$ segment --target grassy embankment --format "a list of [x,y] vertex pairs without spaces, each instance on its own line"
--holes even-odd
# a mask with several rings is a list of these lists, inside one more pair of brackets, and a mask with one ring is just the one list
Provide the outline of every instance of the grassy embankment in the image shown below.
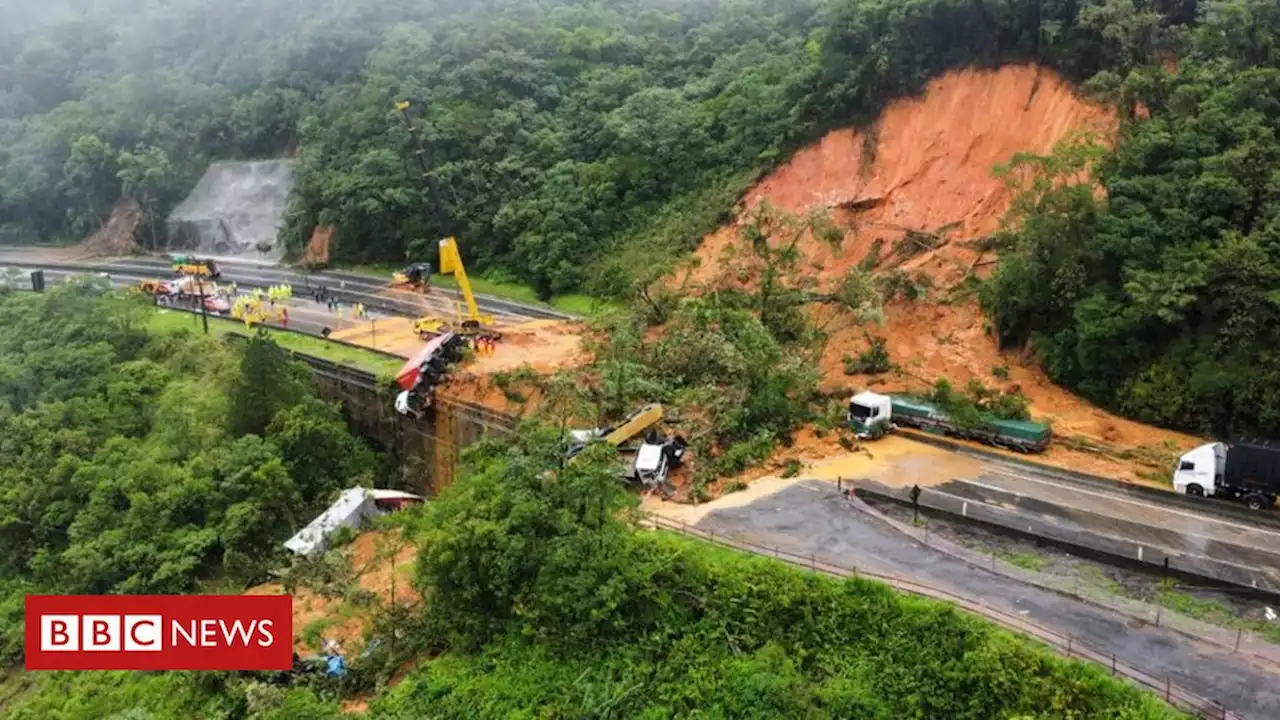
[[[548,301],[539,300],[533,288],[518,282],[496,279],[491,279],[481,276],[469,276],[470,281],[474,292],[539,307],[543,307],[584,316],[602,312],[614,307],[612,303],[579,293],[554,296]],[[340,269],[380,276],[388,278],[401,268],[388,265],[360,265]],[[457,286],[456,279],[451,275],[434,274],[431,280],[432,287],[456,291]]]
[[[287,349],[368,371],[380,377],[392,377],[403,364],[402,360],[347,346],[315,337],[267,328],[267,333],[281,346]],[[198,315],[178,311],[158,309],[150,324],[150,330],[157,332],[175,332],[183,330],[201,332],[201,321]],[[219,335],[234,333],[247,334],[251,332],[243,322],[209,316],[209,333]]]

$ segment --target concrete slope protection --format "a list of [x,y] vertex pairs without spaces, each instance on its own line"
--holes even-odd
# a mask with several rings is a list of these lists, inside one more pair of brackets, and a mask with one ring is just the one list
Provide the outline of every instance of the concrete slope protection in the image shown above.
[[172,211],[167,220],[170,251],[189,251],[201,255],[223,257],[244,257],[258,260],[277,261],[283,256],[283,249],[277,239],[294,181],[293,160],[274,160],[238,162],[220,162],[212,164],[185,200]]
[[804,481],[737,507],[715,508],[694,525],[699,529],[742,539],[768,547],[777,546],[805,556],[811,554],[828,563],[910,578],[983,603],[1068,636],[1157,677],[1162,677],[1249,718],[1280,718],[1280,678],[1244,658],[1192,640],[1176,631],[1144,625],[1135,626],[1131,619],[1119,613],[1014,580],[940,553],[854,512],[832,484],[820,481]]

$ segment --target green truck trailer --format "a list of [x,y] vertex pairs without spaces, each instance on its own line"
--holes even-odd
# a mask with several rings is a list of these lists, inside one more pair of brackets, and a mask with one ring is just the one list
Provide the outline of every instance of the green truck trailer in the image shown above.
[[927,402],[906,396],[863,392],[855,395],[849,401],[848,423],[860,439],[875,438],[897,426],[910,427],[933,433],[958,437],[1025,452],[1043,452],[1051,441],[1051,431],[1047,425],[1035,422],[985,417],[975,424],[957,424],[944,412]]

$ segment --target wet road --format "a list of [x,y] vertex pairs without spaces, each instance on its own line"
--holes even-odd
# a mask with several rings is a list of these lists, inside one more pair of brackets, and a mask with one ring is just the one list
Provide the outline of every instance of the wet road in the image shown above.
[[[386,313],[374,311],[369,312],[368,318],[357,320],[346,317],[341,317],[327,308],[327,304],[315,302],[308,297],[300,297],[296,295],[285,303],[289,313],[289,328],[311,335],[320,335],[324,327],[334,331],[365,325],[372,321],[392,316]],[[135,285],[139,280],[155,278],[155,275],[118,272],[108,272],[110,282],[116,286],[124,286]],[[78,272],[47,270],[45,274],[47,283],[54,283],[68,277],[86,274]],[[29,289],[29,278],[24,274],[17,283],[25,289]],[[241,295],[247,295],[249,289],[256,286],[241,283]],[[198,328],[200,321],[198,315],[193,315],[192,320],[193,328]],[[209,317],[219,317],[212,313]]]
[[968,482],[1133,523],[1139,523],[1188,535],[1270,551],[1280,550],[1280,530],[1166,505],[1116,493],[1063,485],[1060,481],[1038,477],[1033,473],[999,467]]
[[[434,288],[427,294],[389,290],[389,278],[344,271],[326,271],[310,272],[280,266],[233,259],[216,258],[224,275],[219,282],[235,282],[244,288],[263,287],[285,283],[293,284],[296,297],[305,294],[312,288],[322,286],[348,302],[361,302],[370,307],[409,317],[432,314],[448,317],[456,314],[462,301],[456,291],[444,288]],[[0,251],[0,268],[15,267],[28,271],[34,269],[63,272],[58,266],[65,266],[67,272],[106,272],[138,278],[173,278],[170,261],[162,257],[134,257],[108,261],[54,261],[43,259],[38,251],[12,249]],[[534,319],[572,319],[572,315],[546,307],[517,302],[476,293],[477,306],[481,313],[514,321]]]
[[1095,649],[1159,677],[1170,677],[1173,682],[1256,720],[1280,717],[1280,677],[1238,656],[1201,644],[1170,630],[1145,625],[1134,627],[1126,616],[977,568],[924,546],[879,523],[855,513],[828,482],[807,481],[739,507],[714,510],[696,524],[698,528],[745,539],[761,545],[783,547],[804,555],[813,553],[827,562],[907,577],[1027,618],[1032,622],[1078,639]]

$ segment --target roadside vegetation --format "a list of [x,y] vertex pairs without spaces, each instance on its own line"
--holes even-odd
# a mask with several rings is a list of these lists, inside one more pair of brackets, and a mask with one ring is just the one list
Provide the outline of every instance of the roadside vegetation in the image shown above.
[[[469,280],[475,293],[558,310],[582,316],[590,316],[618,308],[616,302],[582,293],[557,294],[547,298],[540,298],[532,286],[515,278],[503,269],[491,269],[488,275],[469,275]],[[358,272],[387,277],[401,269],[402,265],[388,264],[344,266]],[[457,281],[453,275],[433,274],[430,279],[430,286],[452,292],[457,290]]]
[[347,683],[278,687],[250,674],[42,675],[7,715],[25,719],[92,710],[101,718],[128,711],[128,718],[215,714],[269,718],[340,718],[340,698],[378,688],[412,658],[407,676],[371,699],[367,710],[371,718],[631,717],[876,718],[944,717],[953,719],[1107,717],[1131,720],[1182,717],[1155,698],[1109,676],[1104,669],[1057,658],[1045,649],[940,603],[905,597],[869,580],[832,580],[783,565],[636,527],[636,498],[617,483],[610,451],[597,447],[565,465],[561,438],[553,431],[529,430],[512,445],[485,442],[468,451],[462,476],[431,504],[401,516],[401,525],[419,547],[416,583],[425,603],[413,612],[392,612],[370,634],[383,640],[372,653],[355,661]]
[[799,238],[812,234],[835,246],[844,236],[824,212],[795,216],[764,204],[743,227],[731,253],[721,261],[731,269],[727,281],[694,282],[687,273],[682,285],[658,284],[644,289],[629,308],[600,316],[586,343],[591,363],[542,378],[529,375],[500,377],[501,389],[510,399],[522,384],[533,383],[542,389],[540,417],[551,424],[612,422],[646,403],[663,402],[670,422],[677,424],[690,444],[694,459],[691,496],[699,501],[710,498],[708,486],[718,478],[731,477],[765,460],[781,444],[790,443],[793,431],[826,411],[818,390],[818,360],[834,330],[879,321],[883,300],[870,275],[857,267],[836,280],[820,281],[799,271],[808,260],[799,247]]
[[[1117,107],[1123,122],[1114,149],[1013,161],[1008,176],[1027,190],[999,244],[1000,270],[980,293],[1004,344],[1033,347],[1054,380],[1131,418],[1198,432],[1280,434],[1279,308],[1274,300],[1276,193],[1269,180],[1280,159],[1274,127],[1280,115],[1280,12],[1270,0],[1198,0],[1191,2],[1018,0],[996,5],[953,0],[882,0],[605,3],[326,1],[309,5],[303,24],[288,0],[238,0],[211,13],[206,0],[97,4],[77,15],[68,0],[52,0],[36,8],[0,9],[0,238],[80,238],[97,227],[122,195],[140,203],[144,245],[164,236],[163,219],[213,160],[275,156],[297,149],[298,182],[283,242],[298,254],[316,227],[334,226],[334,262],[395,264],[426,258],[438,237],[457,235],[477,275],[489,275],[502,293],[510,280],[581,310],[584,294],[627,302],[675,267],[702,235],[724,222],[745,188],[803,144],[833,127],[870,122],[888,101],[919,91],[930,78],[955,67],[1031,61],[1062,71],[1092,97]],[[428,150],[426,184],[411,157],[413,145],[393,106],[411,99]],[[929,292],[913,278],[888,276],[889,294],[917,297]],[[1079,182],[1084,163],[1094,168],[1090,182]]]
[[[250,329],[243,322],[212,316],[208,318],[210,335],[219,337],[231,333],[247,336],[262,333],[282,348],[361,369],[390,381],[404,364],[403,360],[332,342],[318,337],[261,327]],[[202,320],[198,314],[162,309],[156,310],[148,323],[148,330],[154,333],[203,333]]]
[[0,660],[8,667],[21,662],[24,593],[187,593],[201,588],[236,592],[265,578],[267,570],[289,562],[280,543],[314,517],[338,490],[356,484],[372,485],[378,474],[379,457],[349,433],[336,407],[319,400],[312,392],[309,373],[269,339],[260,335],[237,345],[191,333],[152,330],[153,312],[148,305],[90,282],[71,281],[41,293],[0,293],[0,548]]

